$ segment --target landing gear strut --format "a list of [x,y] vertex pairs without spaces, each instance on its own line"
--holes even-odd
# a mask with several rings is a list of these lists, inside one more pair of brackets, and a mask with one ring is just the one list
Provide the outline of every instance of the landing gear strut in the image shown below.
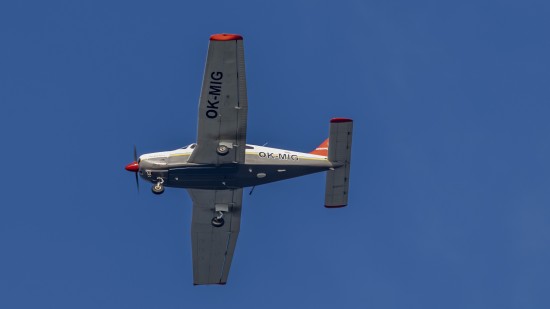
[[164,187],[163,185],[164,181],[161,177],[157,177],[158,182],[152,187],[152,191],[153,193],[158,195],[163,193],[164,191]]
[[220,227],[224,225],[223,213],[222,211],[218,211],[218,216],[214,217],[211,222],[211,224],[215,227]]

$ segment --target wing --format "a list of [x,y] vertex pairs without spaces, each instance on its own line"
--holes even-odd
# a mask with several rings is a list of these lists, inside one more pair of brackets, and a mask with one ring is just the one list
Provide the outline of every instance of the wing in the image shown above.
[[[231,163],[244,163],[246,138],[247,114],[248,109],[244,60],[244,50],[242,37],[238,35],[219,34],[211,36],[209,46],[199,105],[197,145],[189,159],[190,163],[218,164]],[[219,155],[215,150],[221,145],[228,147],[230,151],[224,155]]]
[[[209,190],[187,189],[193,201],[193,210],[191,234],[192,238],[193,264],[194,284],[225,284],[227,280],[240,227],[240,222],[242,199],[242,189],[228,190]],[[216,216],[216,208],[225,208],[229,211],[224,212],[224,217],[225,224],[220,227],[213,227],[211,223],[212,218]]]

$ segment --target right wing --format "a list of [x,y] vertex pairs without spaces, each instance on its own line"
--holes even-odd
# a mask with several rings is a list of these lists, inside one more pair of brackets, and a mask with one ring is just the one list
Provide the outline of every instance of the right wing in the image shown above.
[[[187,189],[193,201],[193,209],[191,233],[192,238],[193,273],[195,285],[204,284],[225,284],[227,280],[238,235],[240,228],[240,223],[242,199],[242,189],[225,190],[213,190]],[[216,216],[216,207],[227,208],[228,212],[224,212],[223,218],[226,223],[220,227],[213,227],[211,223],[212,218]]]
[[[197,145],[189,159],[188,163],[213,164],[218,165],[228,163],[244,163],[246,142],[247,110],[248,106],[247,99],[244,59],[244,50],[242,37],[238,35],[226,34],[211,35],[199,105]],[[215,150],[221,145],[228,147],[230,151],[224,155],[219,155]]]

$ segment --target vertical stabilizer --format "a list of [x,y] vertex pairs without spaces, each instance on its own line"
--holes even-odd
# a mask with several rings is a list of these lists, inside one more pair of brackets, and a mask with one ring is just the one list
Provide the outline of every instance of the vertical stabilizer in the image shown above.
[[327,172],[326,180],[325,201],[325,207],[332,208],[343,207],[347,205],[348,201],[349,180],[351,156],[353,120],[346,118],[332,118],[330,124],[330,131],[328,149],[328,160],[333,164],[334,169]]
[[328,157],[328,152],[329,138],[328,138],[314,150],[309,153],[312,154],[319,155],[323,156]]

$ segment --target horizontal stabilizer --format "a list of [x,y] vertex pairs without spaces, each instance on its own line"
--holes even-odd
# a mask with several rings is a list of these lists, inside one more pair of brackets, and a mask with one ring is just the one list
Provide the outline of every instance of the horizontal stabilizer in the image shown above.
[[326,180],[325,201],[325,207],[332,208],[343,207],[347,205],[348,201],[349,180],[351,157],[352,136],[353,122],[351,119],[343,118],[332,118],[330,125],[330,130],[328,150],[328,160],[333,164],[334,169],[327,172]]

